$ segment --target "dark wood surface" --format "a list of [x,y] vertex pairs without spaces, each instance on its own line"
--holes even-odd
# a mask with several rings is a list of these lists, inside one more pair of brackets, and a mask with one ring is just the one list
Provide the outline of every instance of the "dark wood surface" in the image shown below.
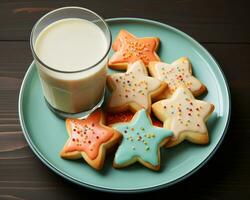
[[156,1],[114,0],[110,1],[98,0],[70,1],[0,0],[0,7],[0,199],[91,199],[101,194],[99,192],[80,187],[65,180],[54,173],[41,163],[31,151],[23,136],[19,122],[17,109],[18,103],[18,97],[21,81],[32,59],[29,44],[30,31],[33,25],[42,15],[51,10],[59,7],[73,5],[86,7],[95,11],[105,18],[118,17],[138,17],[152,19],[166,23],[182,30],[193,37],[205,46],[221,65],[230,86],[232,98],[232,116],[228,132],[223,143],[213,158],[201,169],[191,177],[180,183],[168,188],[144,194],[127,195],[102,193],[103,197],[110,199],[119,199],[123,198],[140,199],[148,197],[161,198],[176,198],[181,197],[191,199],[249,199],[250,192],[250,99],[250,1],[210,0],[205,1],[197,0],[180,0],[172,1],[166,0]]

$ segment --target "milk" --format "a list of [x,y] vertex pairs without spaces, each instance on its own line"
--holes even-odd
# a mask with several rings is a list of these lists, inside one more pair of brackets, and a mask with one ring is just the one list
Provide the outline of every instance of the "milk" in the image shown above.
[[[104,91],[106,79],[106,70],[107,56],[103,59],[108,49],[107,41],[103,32],[98,26],[86,20],[75,18],[67,18],[54,22],[41,31],[35,42],[35,51],[38,57],[42,62],[36,61],[45,98],[52,107],[58,110],[69,113],[76,113],[89,110],[101,100]],[[49,69],[42,64],[44,64],[52,69]],[[98,63],[101,59],[102,61]]]

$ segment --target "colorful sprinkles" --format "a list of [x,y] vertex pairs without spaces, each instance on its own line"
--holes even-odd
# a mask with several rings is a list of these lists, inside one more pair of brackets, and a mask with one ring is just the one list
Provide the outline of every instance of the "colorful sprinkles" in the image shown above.
[[171,129],[174,133],[176,137],[181,131],[191,131],[200,132],[202,133],[207,131],[205,126],[204,119],[209,113],[212,105],[206,102],[197,100],[194,98],[189,90],[182,87],[181,87],[179,88],[178,88],[170,99],[163,100],[159,102],[155,103],[156,104],[161,103],[163,110],[162,112],[167,113],[168,117],[172,119],[171,122]]
[[141,59],[147,66],[150,61],[158,61],[160,60],[158,56],[156,55],[155,51],[157,50],[158,44],[159,39],[154,37],[150,38],[149,37],[145,38],[137,38],[133,35],[128,32],[129,31],[122,30],[116,39],[115,44],[118,39],[122,45],[117,46],[117,50],[115,47],[116,52],[115,53],[111,58],[108,65],[112,65],[114,63],[125,62],[132,63],[140,59]]
[[120,106],[130,102],[135,102],[143,108],[147,109],[150,105],[149,104],[149,96],[151,92],[158,89],[161,85],[161,81],[155,78],[147,76],[146,69],[144,65],[141,61],[137,61],[130,66],[126,73],[118,73],[108,76],[113,80],[111,84],[113,84],[115,89],[112,94],[111,99],[109,103],[109,107],[111,108],[116,106]]
[[[200,111],[199,107],[192,108],[194,104],[193,101],[195,101],[188,98],[185,98],[185,103],[177,103],[179,104],[174,103],[170,104],[171,110],[171,112],[170,112],[173,117],[175,117],[175,113],[177,113],[177,119],[178,123],[183,124],[187,127],[193,123],[190,122],[194,120],[193,119],[192,115],[194,115],[198,117],[200,116]],[[167,106],[170,106],[164,104],[163,107],[167,113]],[[197,123],[197,127],[200,127],[200,125],[201,124]],[[190,105],[192,107],[187,106],[186,108],[186,105]],[[185,110],[185,107],[187,112],[183,111]],[[186,93],[184,93],[182,94],[186,95]]]
[[153,44],[151,44],[148,42],[141,41],[137,39],[133,38],[134,39],[125,39],[126,47],[127,48],[124,48],[122,56],[123,60],[130,60],[135,57],[138,59],[144,60],[143,61],[144,63],[148,63],[150,61],[150,57],[148,55],[150,51],[150,49],[149,47]]
[[[99,115],[94,113],[93,114],[89,116],[91,117],[84,120],[72,119],[68,119],[67,123],[69,123],[70,127],[70,137],[65,148],[65,152],[82,151],[86,153],[91,159],[94,159],[98,154],[99,148],[101,144],[107,141],[112,137],[113,133],[105,127],[104,127],[99,124],[101,115],[97,116]],[[95,117],[98,116],[99,118]]]
[[180,86],[185,85],[190,91],[194,92],[198,90],[202,87],[202,83],[192,75],[192,73],[190,69],[190,65],[189,60],[185,58],[182,58],[178,60],[172,63],[173,64],[161,63],[159,61],[155,67],[157,73],[156,77],[160,79],[160,80],[164,80],[168,85],[170,93],[171,94]]

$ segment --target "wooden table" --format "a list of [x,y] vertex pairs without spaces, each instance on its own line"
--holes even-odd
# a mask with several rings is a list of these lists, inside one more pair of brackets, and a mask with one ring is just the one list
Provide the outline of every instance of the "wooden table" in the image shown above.
[[[0,199],[90,199],[100,194],[99,192],[80,187],[67,181],[55,174],[41,163],[31,151],[23,136],[18,117],[17,106],[20,85],[24,75],[32,59],[29,43],[29,37],[32,26],[42,15],[53,9],[64,6],[75,5],[90,8],[106,18],[117,17],[138,17],[156,20],[176,27],[190,35],[206,47],[221,65],[230,86],[232,98],[232,116],[229,130],[223,143],[213,158],[193,176],[178,184],[158,191],[144,194],[121,195],[125,198],[136,199],[146,197],[162,198],[187,197],[191,199],[247,199],[250,195],[250,103],[250,6],[249,1],[211,0],[204,1],[198,0],[181,0],[175,1],[163,0],[159,1],[147,0],[141,2],[133,0],[116,0],[108,1],[96,0],[74,1],[43,1],[27,0],[23,1],[17,0],[1,0],[0,5]],[[116,194],[102,193],[102,197],[118,199],[122,196]]]

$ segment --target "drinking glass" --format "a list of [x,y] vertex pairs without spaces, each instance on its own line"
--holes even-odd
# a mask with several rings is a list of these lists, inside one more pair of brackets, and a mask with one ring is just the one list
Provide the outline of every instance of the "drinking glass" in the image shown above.
[[[111,34],[109,28],[104,19],[92,11],[81,7],[64,7],[52,11],[40,18],[34,26],[31,33],[30,42],[31,49],[40,79],[45,100],[50,109],[58,115],[64,118],[68,117],[75,118],[83,118],[97,108],[101,106],[104,100],[104,95],[106,79],[108,56],[111,45]],[[77,71],[64,71],[52,68],[42,61],[36,52],[35,48],[36,40],[41,32],[43,30],[49,25],[59,20],[65,19],[67,18],[78,18],[83,19],[95,24],[101,29],[105,36],[107,45],[107,49],[100,60],[92,65]]]

